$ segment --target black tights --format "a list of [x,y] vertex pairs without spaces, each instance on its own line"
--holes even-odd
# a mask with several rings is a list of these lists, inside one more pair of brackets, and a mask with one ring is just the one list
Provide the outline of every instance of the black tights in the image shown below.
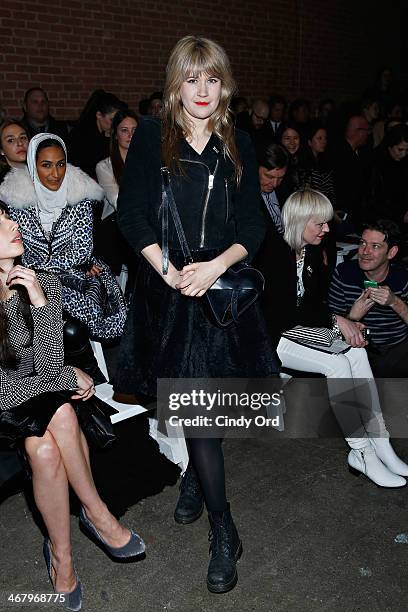
[[189,438],[188,445],[190,456],[190,460],[196,471],[201,485],[207,509],[209,512],[224,511],[227,505],[225,482],[224,460],[222,446],[222,440],[215,438]]

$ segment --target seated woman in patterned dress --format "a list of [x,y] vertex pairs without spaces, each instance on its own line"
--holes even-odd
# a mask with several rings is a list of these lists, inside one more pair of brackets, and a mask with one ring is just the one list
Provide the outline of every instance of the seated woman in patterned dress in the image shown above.
[[51,134],[38,134],[31,141],[28,149],[27,160],[28,169],[11,169],[0,187],[0,197],[9,207],[11,217],[19,224],[25,248],[23,263],[27,267],[55,273],[59,276],[62,286],[62,302],[64,311],[87,326],[91,338],[105,339],[116,338],[121,335],[126,317],[126,306],[120,290],[109,268],[102,262],[93,257],[93,206],[96,201],[103,199],[103,191],[96,182],[78,168],[67,164],[65,143],[59,137]]
[[44,554],[49,576],[56,593],[60,594],[59,602],[68,610],[81,610],[82,588],[73,565],[70,536],[69,485],[73,488],[82,505],[80,519],[82,526],[96,540],[110,557],[133,557],[144,553],[145,546],[139,536],[119,524],[100,497],[95,487],[90,467],[88,446],[78,423],[73,404],[78,404],[78,409],[96,393],[93,380],[80,369],[64,365],[61,285],[55,274],[39,273],[16,263],[15,259],[23,254],[23,245],[18,224],[8,216],[5,206],[0,202],[0,437],[24,446],[31,470],[35,501],[44,521],[48,534],[44,542]]

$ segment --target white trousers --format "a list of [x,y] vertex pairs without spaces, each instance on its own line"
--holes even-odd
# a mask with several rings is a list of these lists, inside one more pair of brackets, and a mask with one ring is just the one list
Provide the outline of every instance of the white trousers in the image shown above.
[[[378,393],[366,352],[364,348],[351,348],[346,353],[337,355],[326,353],[301,345],[282,337],[276,350],[283,366],[297,370],[322,374],[327,377],[328,393],[333,411],[343,431],[353,432],[351,437],[346,437],[347,442],[351,448],[360,449],[367,447],[369,435],[375,436],[388,437],[381,410]],[[356,398],[356,402],[350,401],[351,394]]]

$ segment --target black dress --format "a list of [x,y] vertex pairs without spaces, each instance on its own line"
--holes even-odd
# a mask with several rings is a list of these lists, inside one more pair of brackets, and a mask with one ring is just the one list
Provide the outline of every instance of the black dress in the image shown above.
[[[259,307],[256,303],[241,318],[238,324],[221,329],[212,322],[206,312],[203,299],[188,297],[169,287],[149,264],[142,259],[137,276],[133,299],[122,339],[118,368],[114,382],[115,390],[127,393],[142,393],[155,397],[158,377],[182,378],[241,377],[268,377],[278,374],[278,363]],[[181,145],[179,155],[183,169],[183,175],[172,175],[172,188],[194,261],[209,261],[234,243],[243,244],[251,260],[264,236],[264,220],[255,159],[249,137],[237,130],[236,140],[243,165],[243,174],[239,190],[235,187],[232,162],[222,153],[222,143],[213,135],[200,156],[185,140]],[[160,206],[161,202],[160,153],[160,122],[148,119],[141,122],[135,133],[128,155],[118,202],[119,228],[137,253],[150,244],[161,243]],[[169,237],[170,259],[177,269],[182,269],[184,262],[174,227],[170,222]]]

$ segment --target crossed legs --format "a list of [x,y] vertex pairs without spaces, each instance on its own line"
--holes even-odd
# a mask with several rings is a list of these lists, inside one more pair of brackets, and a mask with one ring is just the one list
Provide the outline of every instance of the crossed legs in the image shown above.
[[71,485],[82,504],[88,517],[93,523],[108,544],[115,547],[121,547],[129,541],[130,531],[122,527],[109,511],[97,492],[91,473],[88,447],[84,436],[79,427],[75,412],[70,404],[66,403],[56,410],[43,437],[30,437],[25,440],[25,448],[32,472],[34,498],[45,523],[49,535],[53,560],[54,584],[56,591],[71,592],[75,587],[75,576],[73,567],[70,535],[69,485]]

